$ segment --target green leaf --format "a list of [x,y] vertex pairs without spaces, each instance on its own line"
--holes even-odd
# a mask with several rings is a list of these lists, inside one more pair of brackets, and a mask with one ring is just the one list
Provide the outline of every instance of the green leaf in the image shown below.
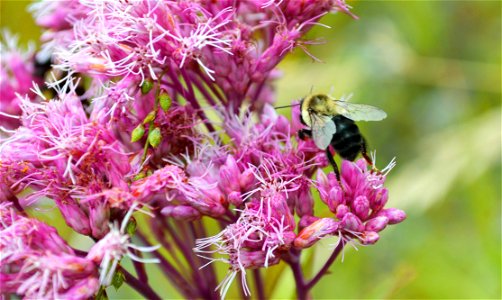
[[121,270],[117,270],[114,275],[111,284],[116,288],[114,289],[118,290],[124,282],[125,280],[125,276]]
[[162,137],[160,129],[158,127],[156,128],[155,128],[151,131],[150,132],[148,136],[148,141],[150,145],[154,148],[158,147],[160,144],[162,140]]
[[164,112],[167,112],[170,107],[172,103],[171,99],[167,93],[164,92],[160,94],[158,99],[159,101],[159,103]]
[[141,93],[144,95],[148,94],[152,89],[154,85],[152,81],[150,79],[146,79],[141,86]]
[[140,140],[144,135],[145,131],[143,124],[140,124],[132,131],[131,136],[131,142],[136,142]]

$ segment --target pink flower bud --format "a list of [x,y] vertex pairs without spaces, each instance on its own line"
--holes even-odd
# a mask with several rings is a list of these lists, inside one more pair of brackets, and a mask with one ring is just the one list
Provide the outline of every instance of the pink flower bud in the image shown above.
[[220,167],[219,173],[219,177],[218,181],[220,189],[225,193],[230,193],[233,191],[240,191],[240,187],[239,178],[241,173],[233,156],[228,154],[224,165]]
[[238,207],[242,204],[243,200],[241,193],[237,191],[232,191],[234,192],[229,193],[227,197],[228,202],[233,205],[237,207]]
[[62,214],[67,224],[77,232],[84,235],[91,235],[92,230],[91,229],[90,222],[89,218],[75,202],[73,199],[69,199],[61,200],[55,199],[56,203]]
[[168,217],[173,217],[174,219],[188,221],[193,221],[199,219],[201,216],[200,212],[190,206],[183,205],[173,206],[175,205],[170,205],[165,207],[161,210],[161,214]]
[[351,213],[347,213],[343,218],[340,223],[340,226],[344,229],[349,231],[360,232],[364,229],[364,226],[361,221],[358,217]]
[[71,285],[70,288],[62,293],[60,292],[58,293],[57,298],[62,299],[86,299],[93,298],[99,289],[100,285],[98,278],[89,278],[86,280],[81,280],[76,283]]
[[352,207],[355,214],[357,216],[362,220],[366,220],[368,216],[370,208],[369,205],[370,204],[366,196],[359,196],[354,199],[354,200],[352,204]]
[[317,181],[317,186],[319,190],[323,189],[326,190],[329,186],[329,182],[328,178],[322,169],[318,169],[316,177]]
[[350,211],[349,207],[343,204],[337,206],[336,211],[336,218],[341,219]]
[[284,134],[287,135],[290,133],[290,124],[289,120],[285,117],[281,115],[280,115],[276,121],[275,128],[274,128],[276,131]]
[[321,218],[313,216],[307,215],[300,217],[299,226],[299,228],[302,229],[310,225],[320,219]]
[[373,211],[378,211],[384,207],[387,202],[388,198],[388,190],[384,188],[380,189],[378,189],[375,194],[373,200],[371,204],[371,207]]
[[255,181],[255,177],[253,172],[251,168],[250,170],[249,168],[245,170],[244,171],[240,176],[239,179],[240,186],[243,191],[246,191],[250,189],[253,185]]
[[360,239],[361,243],[365,245],[374,244],[379,240],[379,234],[373,231],[364,231],[361,238]]
[[384,216],[388,218],[388,224],[396,224],[401,222],[406,219],[406,214],[404,211],[394,208],[388,208],[390,209],[385,209],[379,212],[377,216]]
[[337,208],[340,204],[344,204],[343,191],[339,186],[334,186],[330,189],[329,194],[328,200],[326,203],[328,206],[331,212],[336,212]]
[[379,232],[385,228],[389,221],[387,217],[383,216],[379,216],[374,218],[373,218],[366,222],[365,226],[365,230],[370,231]]
[[310,189],[309,185],[301,185],[299,189],[296,191],[294,199],[295,201],[295,210],[297,214],[301,217],[305,215],[313,215],[313,208],[314,202],[311,192],[310,194]]
[[327,235],[335,232],[339,227],[339,222],[337,222],[331,218],[321,218],[310,225],[306,227],[299,233],[297,237],[294,241],[294,246],[301,249],[310,247],[320,239]]
[[102,238],[109,230],[109,224],[110,210],[106,202],[102,203],[98,203],[97,201],[90,201],[95,203],[90,204],[89,212],[89,216],[90,224],[92,232],[92,236],[95,238]]
[[358,186],[358,181],[360,173],[359,169],[356,165],[349,161],[345,160],[342,161],[341,176],[342,178],[345,183],[344,187],[349,187],[352,189]]
[[[260,251],[248,251],[242,249],[242,250],[238,251],[238,257],[239,263],[235,262],[236,265],[240,265],[247,269],[255,269],[261,267],[266,267],[277,264],[280,260],[280,256],[267,257],[267,253],[264,251],[258,250]],[[232,258],[231,254],[230,263],[233,264]]]

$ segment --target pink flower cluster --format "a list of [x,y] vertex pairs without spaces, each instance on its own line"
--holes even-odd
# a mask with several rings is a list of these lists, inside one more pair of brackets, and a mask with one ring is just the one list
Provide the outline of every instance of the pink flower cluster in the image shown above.
[[378,232],[382,231],[387,225],[396,224],[401,222],[407,217],[403,211],[393,208],[384,208],[388,198],[388,190],[382,187],[386,176],[381,172],[389,172],[394,166],[394,162],[390,163],[388,167],[380,172],[368,167],[366,160],[362,159],[353,164],[347,161],[343,161],[341,176],[341,186],[334,173],[325,174],[321,169],[317,174],[317,187],[319,191],[321,200],[327,205],[330,211],[334,214],[334,218],[320,218],[302,230],[295,242],[295,246],[304,248],[312,245],[319,239],[327,235],[339,235],[341,243],[356,238],[363,244],[375,244],[379,238]]
[[[155,263],[182,297],[216,299],[226,296],[234,278],[240,274],[242,296],[247,297],[255,286],[257,298],[267,298],[259,273],[254,273],[255,284],[247,285],[247,272],[286,261],[293,268],[299,298],[306,299],[308,291],[324,273],[319,274],[308,284],[304,282],[298,257],[302,251],[328,235],[339,236],[343,243],[353,240],[366,244],[375,244],[386,225],[400,223],[406,216],[401,210],[385,208],[388,192],[383,186],[387,172],[393,165],[381,172],[367,167],[364,162],[343,162],[341,183],[332,172],[326,175],[321,169],[329,165],[326,156],[313,142],[297,139],[299,110],[293,110],[293,122],[278,114],[271,105],[275,100],[273,81],[277,74],[276,66],[292,49],[301,48],[310,56],[304,34],[328,12],[343,12],[353,17],[343,0],[163,1],[159,0],[115,1],[39,1],[30,6],[38,25],[44,28],[42,50],[23,55],[12,46],[1,58],[0,145],[0,271],[2,292],[30,298],[57,298],[82,299],[106,296],[106,288],[113,284],[117,289],[124,281],[148,299],[163,298],[150,284],[144,263]],[[73,232],[92,238],[94,244],[86,250],[78,250],[69,246],[54,228],[32,217],[30,212],[43,201],[53,203]],[[334,216],[322,218],[313,210],[316,194]],[[228,263],[229,271],[220,284],[216,276],[214,261]],[[126,256],[133,261],[134,276],[120,264]],[[36,61],[53,62],[50,72],[38,67]],[[133,215],[137,210],[149,215],[137,223]],[[206,227],[208,221],[220,226],[215,236],[214,227]],[[152,257],[144,257],[144,252],[151,252]],[[51,78],[44,85],[41,78]]]
[[64,298],[85,299],[94,295],[99,287],[98,270],[91,260],[76,255],[74,250],[60,237],[55,229],[35,219],[28,218],[21,215],[4,202],[0,204],[0,250],[2,254],[0,260],[2,266],[0,276],[3,293],[17,293],[29,298]]
[[20,123],[18,118],[21,113],[20,104],[20,98],[16,95],[28,95],[32,100],[35,95],[29,91],[34,82],[41,84],[43,79],[40,73],[40,65],[38,65],[34,57],[34,46],[32,45],[25,51],[19,49],[18,42],[18,38],[7,31],[3,31],[3,42],[0,45],[0,128],[11,129],[17,127]]

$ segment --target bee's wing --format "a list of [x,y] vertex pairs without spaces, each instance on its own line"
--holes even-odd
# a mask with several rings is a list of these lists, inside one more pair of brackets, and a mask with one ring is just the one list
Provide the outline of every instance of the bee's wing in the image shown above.
[[379,121],[386,118],[387,114],[382,110],[376,107],[368,105],[345,102],[345,101],[334,100],[336,103],[336,109],[338,113],[352,120],[357,121]]
[[320,149],[326,149],[329,145],[331,141],[333,136],[336,132],[336,126],[332,119],[332,117],[323,115],[315,114],[310,114],[312,123],[311,127],[313,139],[316,146]]

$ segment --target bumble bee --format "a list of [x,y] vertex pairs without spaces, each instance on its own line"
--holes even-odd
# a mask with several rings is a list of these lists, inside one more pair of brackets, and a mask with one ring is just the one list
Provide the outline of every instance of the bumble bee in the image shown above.
[[307,136],[312,137],[315,144],[319,149],[326,150],[326,154],[333,168],[339,182],[340,180],[340,174],[337,165],[329,148],[330,145],[341,158],[353,161],[360,152],[367,162],[373,167],[373,163],[367,153],[366,142],[354,121],[378,121],[386,118],[386,113],[381,109],[368,105],[351,103],[340,100],[336,100],[324,94],[313,94],[302,99],[299,105],[301,110],[300,121],[310,129],[301,129],[298,134],[302,140]]

